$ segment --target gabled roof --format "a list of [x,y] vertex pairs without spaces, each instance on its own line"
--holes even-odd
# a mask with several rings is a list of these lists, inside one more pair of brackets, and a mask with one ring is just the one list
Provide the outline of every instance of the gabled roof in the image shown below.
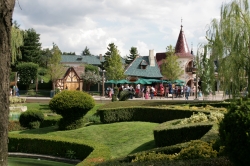
[[65,73],[63,77],[63,79],[67,76],[70,71],[71,71],[75,72],[78,78],[81,79],[81,75],[85,72],[85,67],[81,66],[77,66],[79,67],[65,67]]
[[[158,66],[156,62],[155,61],[155,66],[150,66],[149,63],[149,56],[137,56],[135,60],[129,65],[125,71],[125,75],[132,76],[134,76],[146,78],[161,78],[163,77]],[[141,68],[141,64],[146,65],[146,68],[144,69]]]

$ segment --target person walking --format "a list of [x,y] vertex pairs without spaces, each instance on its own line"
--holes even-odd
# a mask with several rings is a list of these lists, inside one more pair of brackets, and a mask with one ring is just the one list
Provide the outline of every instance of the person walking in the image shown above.
[[185,94],[186,99],[187,101],[190,93],[190,88],[187,84]]
[[154,97],[155,88],[152,86],[151,85],[150,92],[150,96],[152,100]]
[[16,96],[20,97],[19,96],[19,90],[17,85],[15,88]]

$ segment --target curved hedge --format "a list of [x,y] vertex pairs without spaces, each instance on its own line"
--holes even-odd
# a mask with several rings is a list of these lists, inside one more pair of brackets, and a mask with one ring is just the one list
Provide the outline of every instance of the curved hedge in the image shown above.
[[105,161],[111,158],[111,156],[109,148],[104,145],[90,141],[86,141],[66,138],[60,137],[54,137],[31,135],[33,136],[26,134],[28,135],[23,134],[21,135],[13,134],[9,134],[9,142],[8,146],[9,152],[13,152],[34,153],[39,154],[50,155],[60,157],[65,157],[67,152],[67,151],[71,151],[75,152],[74,157],[77,159],[84,160],[76,165],[78,166],[93,165]]
[[190,117],[193,113],[203,112],[203,113],[207,114],[210,112],[208,111],[196,110],[192,110],[186,109],[188,110],[182,110],[167,108],[163,108],[145,107],[141,107],[136,107],[119,108],[99,109],[98,112],[99,116],[100,114],[100,119],[102,123],[110,123],[128,121],[144,121],[149,122],[162,123],[170,120],[186,118]]
[[160,147],[174,145],[180,143],[189,142],[187,141],[199,139],[207,133],[212,127],[214,123],[212,122],[209,123],[207,122],[192,123],[183,125],[171,125],[174,123],[179,120],[172,120],[174,121],[169,121],[161,124],[154,129],[154,138],[156,146]]

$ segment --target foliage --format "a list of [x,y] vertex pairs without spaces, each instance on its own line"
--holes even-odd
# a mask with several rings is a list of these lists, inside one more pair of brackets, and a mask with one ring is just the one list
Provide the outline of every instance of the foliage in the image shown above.
[[15,63],[17,59],[21,59],[22,55],[20,48],[22,45],[23,47],[24,41],[24,35],[25,35],[24,31],[20,30],[18,27],[14,26],[12,26],[11,33],[11,58],[12,56],[11,61],[12,65],[13,64]]
[[89,48],[87,48],[87,45],[84,50],[82,52],[82,56],[92,55],[91,54],[89,50]]
[[106,75],[108,80],[120,80],[124,78],[125,78],[124,73],[124,69],[123,65],[121,61],[121,57],[119,52],[117,48],[118,47],[113,44],[115,43],[110,43],[109,46],[108,50],[105,55],[105,60],[104,67],[106,71]]
[[49,57],[48,66],[48,74],[49,74],[53,84],[53,90],[55,90],[55,86],[56,82],[57,79],[61,78],[65,71],[62,64],[60,63],[61,61],[61,52],[59,48],[56,44],[53,43],[53,47],[51,51],[51,57]]
[[99,75],[100,74],[92,71],[88,71],[82,74],[82,79],[87,83],[91,84],[95,84],[101,81],[102,79],[103,78]]
[[22,127],[26,127],[31,129],[38,128],[40,127],[40,123],[43,122],[44,118],[44,115],[42,111],[38,110],[29,110],[25,112],[23,112],[20,116],[19,121]]
[[50,49],[48,48],[41,50],[41,59],[40,66],[43,67],[47,68],[48,67],[49,59],[52,57],[52,53]]
[[112,96],[112,102],[117,101],[119,90],[119,88],[117,86],[113,88],[114,92],[114,94]]
[[250,110],[247,105],[242,105],[241,107],[233,106],[231,108],[227,114],[225,115],[224,119],[220,124],[219,129],[219,133],[221,141],[225,146],[225,151],[234,162],[240,165],[249,165],[250,163],[250,159],[249,157],[250,151]]
[[59,129],[72,129],[81,127],[81,126],[83,122],[82,118],[88,111],[94,107],[95,103],[93,98],[88,94],[84,92],[80,91],[62,91],[56,95],[52,98],[49,104],[50,109],[58,114],[62,115],[63,118],[60,120],[59,125]]
[[169,49],[166,53],[166,59],[164,59],[162,65],[161,64],[161,69],[162,75],[164,75],[167,79],[172,81],[178,79],[183,73],[184,75],[184,71],[181,68],[177,60],[178,58],[174,53],[174,51],[172,47],[171,48],[171,44],[168,48]]
[[[250,38],[248,37],[250,34],[250,29],[249,0],[232,0],[231,2],[223,4],[221,7],[220,19],[213,19],[207,31],[207,39],[209,43],[208,46],[210,54],[210,59],[217,60],[219,65],[218,70],[218,77],[222,83],[222,90],[230,92],[234,98],[241,92],[242,88],[247,87],[247,82],[250,82],[250,65],[249,67],[250,59],[250,52],[249,48]],[[250,94],[250,88],[248,88],[248,94]]]
[[98,67],[90,64],[84,64],[85,70],[85,72],[90,71],[95,72],[97,74],[99,71]]
[[208,45],[201,45],[198,50],[197,56],[196,59],[197,72],[196,73],[199,77],[201,82],[199,86],[201,86],[202,93],[206,96],[210,94],[210,92],[216,93],[215,92],[215,69],[217,68],[215,65],[214,58],[209,58]]
[[191,142],[188,146],[188,147],[182,149],[179,154],[178,159],[194,159],[203,158],[201,159],[208,158],[212,158],[217,157],[217,151],[215,150],[213,150],[212,144],[198,140],[194,140],[196,141],[191,141]]
[[40,38],[40,34],[37,34],[35,30],[33,28],[25,31],[24,41],[23,46],[21,46],[22,57],[22,61],[25,62],[32,62],[38,64],[41,62],[41,43],[39,43]]
[[26,98],[22,97],[18,97],[12,96],[13,97],[9,97],[9,101],[11,105],[12,104],[25,103],[26,102]]
[[28,85],[27,86],[31,84],[31,80],[33,80],[33,83],[36,79],[38,74],[38,64],[36,64],[32,62],[22,62],[24,63],[20,63],[17,65],[17,69],[19,77],[20,80],[18,81],[22,84]]
[[125,62],[126,64],[130,64],[138,55],[138,51],[136,47],[131,47],[130,51],[130,55],[126,57]]

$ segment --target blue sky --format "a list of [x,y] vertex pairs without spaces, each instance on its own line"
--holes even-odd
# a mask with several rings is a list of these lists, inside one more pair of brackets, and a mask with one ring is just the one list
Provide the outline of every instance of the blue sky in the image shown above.
[[21,29],[25,29],[34,28],[40,35],[40,40],[43,48],[51,47],[53,42],[58,45],[62,52],[75,52],[79,55],[87,45],[93,55],[105,54],[109,43],[114,42],[123,57],[129,55],[129,51],[132,46],[137,48],[140,55],[145,56],[149,55],[149,50],[154,48],[155,52],[164,52],[167,46],[171,45],[175,46],[181,26],[181,18],[185,36],[190,50],[192,43],[195,54],[198,44],[206,42],[205,38],[207,27],[214,18],[219,18],[220,14],[220,8],[223,3],[232,2],[228,0],[31,0],[17,0],[13,17],[20,25]]

